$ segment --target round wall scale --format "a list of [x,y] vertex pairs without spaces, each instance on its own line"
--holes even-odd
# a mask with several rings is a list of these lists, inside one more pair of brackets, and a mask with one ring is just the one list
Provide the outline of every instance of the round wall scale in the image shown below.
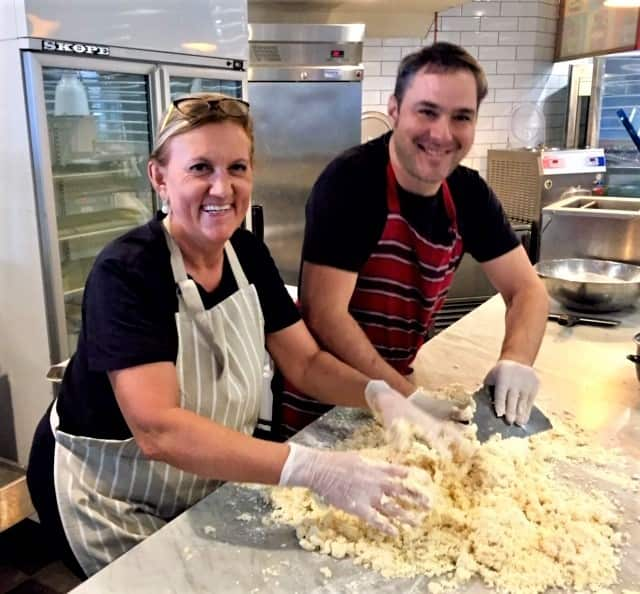
[[513,111],[511,115],[509,144],[511,148],[534,148],[544,144],[545,140],[545,117],[540,107],[532,103],[525,103],[516,107]]
[[366,111],[362,113],[361,122],[361,139],[362,143],[365,143],[384,134],[392,129],[393,125],[390,116],[382,112],[374,111]]

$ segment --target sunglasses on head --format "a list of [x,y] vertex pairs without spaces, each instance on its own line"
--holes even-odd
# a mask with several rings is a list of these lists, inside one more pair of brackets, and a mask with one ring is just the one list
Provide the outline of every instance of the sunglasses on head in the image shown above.
[[174,100],[162,124],[161,129],[164,129],[174,109],[186,118],[192,121],[197,120],[213,112],[218,112],[227,116],[240,118],[247,117],[249,113],[249,103],[239,99],[225,97],[216,99],[209,99],[198,97],[183,97]]

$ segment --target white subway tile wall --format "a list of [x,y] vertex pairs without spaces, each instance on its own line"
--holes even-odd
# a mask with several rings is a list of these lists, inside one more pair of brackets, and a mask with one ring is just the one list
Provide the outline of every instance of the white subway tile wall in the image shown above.
[[[552,64],[559,9],[559,0],[521,0],[517,1],[473,0],[439,14],[437,40],[460,44],[479,60],[486,72],[489,84],[489,93],[480,108],[475,143],[464,164],[486,175],[486,153],[489,148],[507,148],[519,146],[511,131],[511,115],[516,108],[524,103],[532,103],[541,108],[545,116],[545,141],[547,145],[558,146],[564,143],[568,76],[568,64]],[[401,58],[425,45],[433,44],[433,30],[422,39],[404,38],[366,39],[364,50],[365,74],[363,100],[363,111],[374,110],[386,112],[388,98],[393,89],[398,63]]]

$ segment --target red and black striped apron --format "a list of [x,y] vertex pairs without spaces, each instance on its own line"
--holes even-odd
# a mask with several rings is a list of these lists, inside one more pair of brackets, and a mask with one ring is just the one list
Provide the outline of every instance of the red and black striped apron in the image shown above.
[[[359,324],[380,355],[401,374],[408,375],[412,371],[410,366],[427,335],[435,315],[442,306],[463,252],[463,242],[458,231],[455,205],[445,179],[442,185],[444,205],[449,219],[448,242],[436,243],[423,237],[401,214],[395,174],[389,161],[387,168],[387,200],[388,214],[382,234],[373,252],[358,275],[355,289],[349,305],[349,312]],[[331,408],[302,395],[285,382],[282,398],[281,422],[283,435],[291,435]]]

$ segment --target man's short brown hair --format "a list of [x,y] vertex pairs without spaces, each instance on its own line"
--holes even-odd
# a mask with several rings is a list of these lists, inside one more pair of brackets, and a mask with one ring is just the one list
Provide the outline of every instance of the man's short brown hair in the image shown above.
[[394,91],[394,95],[399,105],[400,105],[407,89],[418,72],[422,71],[430,73],[442,73],[466,70],[472,73],[476,81],[477,95],[477,106],[487,96],[488,85],[485,73],[477,60],[462,47],[446,42],[437,42],[418,51],[405,56],[399,64]]

